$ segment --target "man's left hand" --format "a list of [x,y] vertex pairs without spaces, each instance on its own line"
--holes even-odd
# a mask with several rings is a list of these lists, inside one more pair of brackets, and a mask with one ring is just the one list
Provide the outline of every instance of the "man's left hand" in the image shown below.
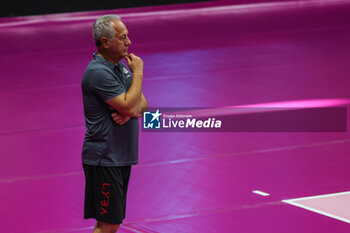
[[111,115],[112,118],[114,122],[121,126],[122,125],[123,125],[129,120],[130,120],[131,117],[127,116],[124,116],[117,112],[113,112]]

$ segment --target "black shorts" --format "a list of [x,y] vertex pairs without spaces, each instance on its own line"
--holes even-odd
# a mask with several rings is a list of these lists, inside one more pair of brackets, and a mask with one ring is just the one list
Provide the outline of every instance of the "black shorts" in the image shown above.
[[131,166],[113,167],[104,167],[92,166],[83,164],[86,182],[85,187],[84,219],[93,218],[99,221],[115,224],[121,224],[125,217],[127,192],[131,169]]

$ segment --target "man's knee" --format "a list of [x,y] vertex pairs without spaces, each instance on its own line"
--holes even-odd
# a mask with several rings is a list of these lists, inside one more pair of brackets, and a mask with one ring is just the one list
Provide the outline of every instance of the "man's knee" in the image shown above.
[[96,228],[97,228],[103,233],[113,233],[117,232],[118,228],[119,230],[120,224],[115,224],[107,223],[99,221],[97,221]]
[[113,233],[117,232],[118,228],[119,230],[120,224],[112,224],[111,229]]

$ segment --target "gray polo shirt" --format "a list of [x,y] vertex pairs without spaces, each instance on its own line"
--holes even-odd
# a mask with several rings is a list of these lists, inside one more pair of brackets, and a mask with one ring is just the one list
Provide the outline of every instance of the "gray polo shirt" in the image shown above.
[[134,117],[122,126],[120,126],[113,121],[111,117],[111,111],[106,101],[111,99],[127,91],[130,87],[132,79],[132,75],[124,64],[120,62],[116,65],[94,53],[92,60],[87,67],[82,79],[82,89],[86,130],[82,153],[82,160],[83,164],[108,167],[117,166],[133,165],[138,163],[138,142],[139,126],[138,119]]

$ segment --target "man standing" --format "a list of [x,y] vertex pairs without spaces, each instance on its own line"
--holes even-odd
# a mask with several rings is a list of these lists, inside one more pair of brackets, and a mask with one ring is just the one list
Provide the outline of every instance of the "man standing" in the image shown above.
[[[93,58],[87,67],[82,79],[82,87],[86,132],[83,146],[82,159],[86,182],[85,191],[84,218],[95,218],[97,222],[93,232],[116,232],[125,217],[126,199],[131,167],[138,163],[138,141],[139,125],[137,117],[142,116],[142,112],[148,108],[147,102],[142,92],[143,68],[143,61],[133,54],[128,54],[127,50],[131,44],[126,27],[117,15],[106,15],[97,19],[93,26],[93,35],[98,52],[93,54]],[[121,61],[125,57],[132,74]]]

